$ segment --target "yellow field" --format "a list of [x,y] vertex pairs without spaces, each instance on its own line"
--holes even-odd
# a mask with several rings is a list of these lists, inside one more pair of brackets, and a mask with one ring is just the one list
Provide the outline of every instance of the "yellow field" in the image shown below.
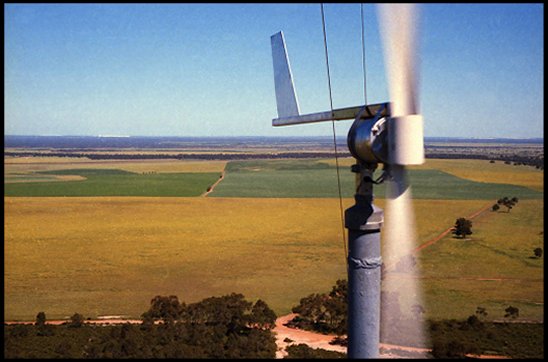
[[[279,313],[286,313],[304,297],[311,293],[328,291],[338,278],[347,278],[337,199],[279,199],[99,197],[75,198],[34,198],[5,198],[5,319],[33,319],[39,311],[45,311],[49,317],[62,317],[77,312],[90,316],[109,314],[137,316],[148,308],[149,300],[156,295],[174,294],[186,302],[193,302],[209,296],[241,291],[249,299],[262,298]],[[467,215],[484,205],[480,202],[459,201],[448,203],[415,201],[418,216],[427,221],[419,224],[419,237],[422,241],[436,234],[441,225],[451,226],[456,215]],[[345,208],[354,201],[347,198]]]
[[427,159],[425,165],[415,167],[419,167],[437,169],[455,175],[455,176],[479,182],[500,183],[510,184],[524,186],[539,191],[543,191],[543,183],[544,171],[536,169],[530,166],[517,166],[504,164],[501,160],[494,163],[484,160],[455,160]]
[[[478,182],[510,184],[524,186],[539,191],[543,191],[544,181],[544,172],[529,166],[517,166],[504,164],[501,160],[494,163],[484,160],[452,159],[426,159],[424,165],[414,166],[410,166],[410,169],[437,169],[454,175],[461,178]],[[352,158],[341,158],[339,161],[339,167],[349,170],[349,167],[356,161]],[[328,159],[320,161],[331,165],[335,165],[335,159]],[[378,170],[382,169],[381,165]]]

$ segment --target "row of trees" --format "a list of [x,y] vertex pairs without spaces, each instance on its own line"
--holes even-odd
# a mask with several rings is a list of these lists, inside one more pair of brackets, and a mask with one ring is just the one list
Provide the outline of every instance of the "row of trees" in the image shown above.
[[[63,157],[86,158],[93,160],[113,160],[156,159],[198,160],[239,160],[262,159],[290,159],[297,158],[301,159],[320,158],[334,158],[335,152],[292,152],[270,153],[226,153],[222,152],[216,153],[181,153],[177,154],[157,153],[148,153],[144,154],[130,153],[103,153],[61,152],[48,152],[50,153],[25,151],[15,152],[9,151],[4,153],[4,156],[17,157]],[[346,152],[340,152],[337,157],[351,157],[350,153]]]
[[492,211],[497,211],[503,206],[507,208],[507,212],[511,212],[509,211],[518,203],[519,199],[516,197],[512,197],[511,199],[506,196],[497,200],[497,203],[492,206]]
[[[464,239],[468,235],[473,234],[472,229],[472,221],[468,219],[462,217],[457,219],[453,228],[452,233],[456,236]],[[516,197],[510,198],[506,196],[497,200],[497,201],[491,208],[492,211],[498,211],[502,206],[506,207],[508,213],[518,202],[520,200]]]
[[266,330],[274,328],[277,316],[273,310],[269,308],[265,302],[259,299],[254,304],[246,300],[242,294],[232,293],[232,294],[220,297],[212,297],[204,299],[200,302],[187,305],[184,303],[180,303],[177,296],[157,296],[152,299],[150,309],[142,314],[143,322],[145,325],[160,321],[167,324],[171,324],[176,322],[181,323],[215,325],[224,325],[232,331],[236,331],[240,332],[242,329],[255,328]]
[[142,324],[138,325],[127,324],[112,326],[98,326],[86,323],[82,315],[75,313],[65,325],[55,326],[46,323],[45,312],[38,313],[35,325],[4,325],[4,356],[8,358],[251,358],[274,358],[277,348],[272,330],[275,325],[276,315],[263,300],[259,300],[254,303],[247,301],[242,294],[233,293],[220,297],[211,297],[196,303],[189,304],[181,303],[176,296],[157,296],[152,299],[150,307],[142,316]]

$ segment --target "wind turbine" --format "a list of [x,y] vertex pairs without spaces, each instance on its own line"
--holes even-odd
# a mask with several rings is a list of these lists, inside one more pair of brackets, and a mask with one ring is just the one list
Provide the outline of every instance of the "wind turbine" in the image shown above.
[[390,102],[337,109],[323,112],[301,115],[299,108],[283,34],[279,32],[271,36],[271,40],[278,118],[272,120],[273,127],[308,123],[354,119],[347,137],[348,147],[356,162],[351,171],[357,174],[356,183],[355,205],[345,211],[345,226],[348,230],[348,342],[348,358],[377,358],[379,354],[381,291],[381,242],[380,233],[384,218],[384,211],[373,204],[373,185],[378,182],[373,180],[373,174],[379,164],[383,164],[383,180],[387,182],[385,240],[388,252],[399,257],[411,252],[414,245],[414,223],[409,185],[406,166],[422,164],[424,160],[423,120],[418,111],[417,71],[416,66],[416,9],[414,4],[380,4],[378,13],[381,27],[390,98]]

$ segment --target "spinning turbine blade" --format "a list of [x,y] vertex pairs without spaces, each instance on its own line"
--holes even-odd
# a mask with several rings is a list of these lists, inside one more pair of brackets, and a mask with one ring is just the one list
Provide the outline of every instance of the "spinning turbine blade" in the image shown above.
[[392,249],[387,256],[391,258],[399,254],[410,252],[414,245],[414,229],[412,225],[413,216],[412,211],[410,188],[405,167],[406,162],[397,162],[393,154],[400,145],[394,140],[414,142],[411,136],[401,128],[390,127],[397,121],[412,128],[413,119],[405,119],[404,117],[417,114],[417,100],[415,74],[415,51],[416,47],[415,34],[416,14],[414,4],[384,4],[379,6],[379,11],[388,83],[391,102],[391,118],[389,122],[389,148],[390,170],[392,178],[388,180],[387,191],[386,243],[388,248]]
[[385,60],[391,103],[391,116],[396,117],[403,116],[417,113],[417,86],[416,81],[417,77],[416,60],[415,52],[417,47],[416,38],[416,30],[417,16],[415,4],[383,4],[379,6],[379,11],[381,27],[381,34],[383,38]]
[[418,113],[418,102],[416,52],[417,47],[416,36],[417,13],[414,4],[384,4],[379,6],[379,11],[390,97],[391,117],[388,122],[389,136],[389,171],[392,177],[387,179],[386,198],[386,213],[384,233],[383,254],[386,274],[383,283],[383,291],[398,293],[398,303],[383,303],[381,322],[381,340],[389,340],[396,336],[398,327],[388,320],[401,312],[401,320],[409,320],[419,342],[424,343],[424,332],[422,324],[412,313],[415,305],[422,305],[422,294],[417,282],[417,273],[414,263],[413,254],[416,244],[415,221],[412,202],[411,190],[405,165],[423,164],[424,152],[422,130],[422,118]]
[[[391,102],[391,118],[389,122],[389,153],[391,178],[388,183],[387,190],[386,245],[392,250],[387,256],[392,257],[396,251],[400,254],[410,252],[414,245],[414,233],[410,186],[408,183],[407,172],[404,165],[414,163],[406,159],[402,162],[393,155],[401,147],[410,153],[406,146],[413,143],[418,135],[410,134],[404,128],[412,129],[417,125],[414,119],[407,116],[417,114],[416,66],[415,54],[416,46],[416,13],[414,4],[384,4],[379,6],[379,12],[383,41],[388,83]],[[405,127],[393,127],[395,122],[399,126]]]

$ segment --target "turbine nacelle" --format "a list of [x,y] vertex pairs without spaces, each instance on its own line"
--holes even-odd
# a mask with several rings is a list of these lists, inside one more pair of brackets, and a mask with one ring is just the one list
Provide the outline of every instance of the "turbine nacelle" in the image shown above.
[[[348,133],[347,144],[352,156],[361,162],[367,164],[375,164],[380,163],[406,166],[411,165],[416,165],[424,163],[423,123],[422,115],[410,115],[399,117],[382,116],[380,111],[374,118],[363,118],[358,116],[352,125]],[[390,107],[387,103],[385,107]]]

